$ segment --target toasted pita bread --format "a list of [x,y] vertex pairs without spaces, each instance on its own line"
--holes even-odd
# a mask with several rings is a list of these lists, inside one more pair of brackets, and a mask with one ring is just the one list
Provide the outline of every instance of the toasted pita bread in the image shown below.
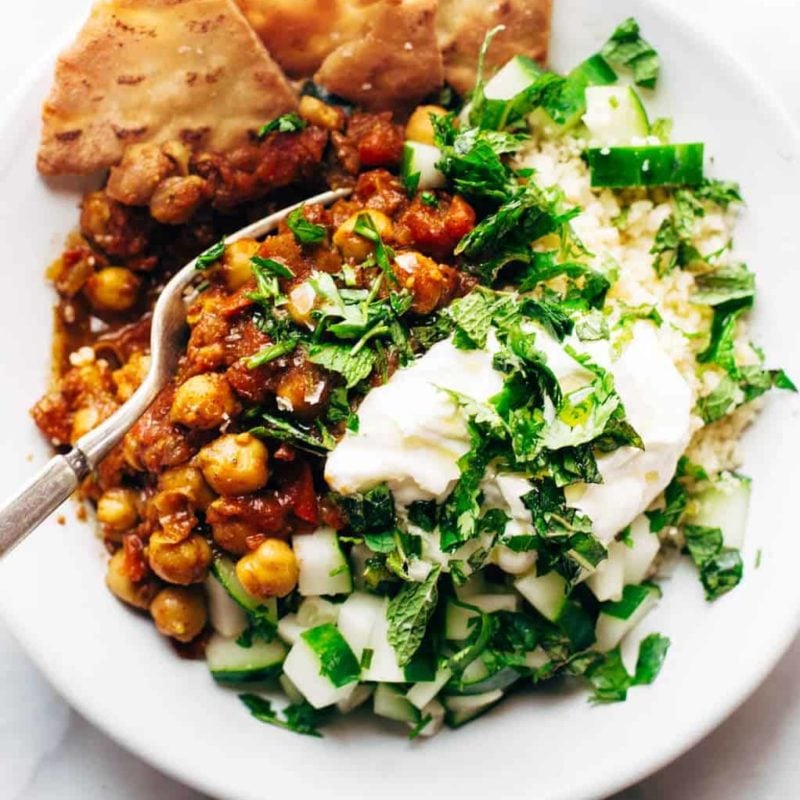
[[54,84],[43,109],[43,129],[37,167],[45,174],[83,174],[118,163],[127,144],[135,142],[161,142],[178,138],[213,150],[226,151],[246,142],[250,131],[296,106],[296,97],[290,85],[232,0],[99,0],[74,44],[58,59]]
[[380,6],[385,0],[237,0],[239,6],[272,55],[289,77],[296,79],[310,77],[317,71],[324,61],[337,47],[358,37],[376,6]]
[[447,82],[462,94],[473,88],[479,51],[487,31],[502,23],[507,27],[494,38],[485,65],[489,75],[515,55],[524,54],[540,62],[546,60],[549,38],[552,0],[439,0],[437,28]]
[[384,0],[373,7],[373,12],[360,36],[336,49],[326,58],[315,76],[315,81],[332,92],[369,110],[394,109],[411,106],[442,86],[444,73],[435,30],[437,0]]

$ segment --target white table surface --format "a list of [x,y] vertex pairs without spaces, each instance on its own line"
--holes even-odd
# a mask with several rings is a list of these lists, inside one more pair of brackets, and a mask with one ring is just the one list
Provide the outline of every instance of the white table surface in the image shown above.
[[[121,800],[203,800],[201,795],[168,779],[116,745],[59,699],[0,623],[0,797],[4,800],[83,800],[90,796]],[[799,639],[762,687],[732,717],[691,752],[642,783],[618,795],[614,800],[791,800],[800,796],[800,643]],[[797,61],[800,24],[800,0],[659,0],[667,3],[698,27],[735,52],[773,84],[796,119],[800,122],[800,68]],[[0,38],[0,97],[7,96],[82,9],[89,7],[89,0],[26,0],[22,4],[5,0]]]

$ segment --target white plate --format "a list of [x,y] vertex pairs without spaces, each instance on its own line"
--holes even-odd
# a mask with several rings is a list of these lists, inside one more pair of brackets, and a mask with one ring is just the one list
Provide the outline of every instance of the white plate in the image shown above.
[[[662,674],[654,686],[632,691],[626,704],[591,708],[583,692],[556,691],[520,696],[459,732],[445,732],[431,741],[408,743],[398,729],[361,719],[339,725],[323,740],[294,736],[253,721],[231,693],[214,686],[202,664],[179,661],[147,620],[123,609],[103,587],[104,555],[100,544],[69,508],[65,527],[51,521],[1,566],[0,608],[16,636],[56,687],[80,711],[125,746],[172,775],[216,796],[258,800],[270,795],[305,797],[489,797],[582,798],[603,796],[645,776],[689,748],[736,707],[756,687],[787,646],[800,622],[800,541],[796,529],[796,455],[800,450],[800,402],[785,395],[774,396],[746,443],[746,471],[756,479],[741,588],[711,606],[705,603],[693,571],[685,565],[665,587],[665,599],[647,625],[672,637],[673,645]],[[759,300],[755,328],[772,361],[800,377],[796,302],[800,289],[796,199],[800,182],[800,138],[767,89],[757,84],[729,57],[650,4],[584,0],[557,0],[554,65],[565,68],[596,49],[619,21],[634,11],[664,58],[663,78],[651,108],[676,117],[675,138],[704,140],[714,160],[713,174],[741,180],[748,204],[735,244],[759,275]],[[57,254],[64,234],[76,225],[78,194],[66,183],[47,185],[33,172],[39,105],[50,80],[50,65],[10,109],[0,135],[0,238],[4,262],[0,277],[0,317],[5,338],[0,345],[4,450],[0,471],[3,486],[11,490],[49,454],[26,413],[46,382],[52,295],[42,276],[44,265]]]

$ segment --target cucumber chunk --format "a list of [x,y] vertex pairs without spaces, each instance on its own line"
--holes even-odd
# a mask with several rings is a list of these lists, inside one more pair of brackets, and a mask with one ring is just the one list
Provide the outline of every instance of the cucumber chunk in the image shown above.
[[335,686],[328,677],[321,673],[321,662],[318,655],[302,637],[290,650],[283,665],[284,672],[296,688],[311,705],[319,709],[345,701],[350,695],[358,683],[353,682],[340,687]]
[[660,591],[653,585],[629,585],[624,588],[622,599],[616,602],[609,602],[602,604],[596,627],[596,641],[595,648],[601,652],[606,652],[617,646],[626,634],[634,628],[654,606],[660,596]]
[[469,598],[469,603],[485,613],[492,613],[498,611],[504,611],[515,612],[519,610],[520,604],[520,599],[518,595],[510,592],[504,592],[495,594],[482,594],[474,595]]
[[479,126],[484,129],[501,130],[519,117],[516,108],[523,104],[525,93],[545,72],[536,62],[524,55],[517,55],[505,64],[486,84],[484,88],[485,99],[478,122]]
[[445,175],[437,169],[436,165],[442,157],[441,151],[433,145],[412,141],[406,141],[404,145],[401,175],[408,186],[414,183],[419,191],[445,187],[446,183]]
[[472,620],[479,618],[480,614],[474,607],[451,599],[447,604],[445,615],[445,638],[452,641],[461,641],[467,639],[474,628],[475,623],[470,624]]
[[353,592],[340,607],[338,619],[338,628],[357,658],[361,662],[364,650],[369,647],[373,631],[380,614],[385,612],[385,606],[382,598],[362,592]]
[[476,717],[498,702],[503,696],[503,692],[498,689],[481,694],[446,696],[442,701],[446,710],[446,719],[449,725],[457,727]]
[[267,643],[256,639],[250,647],[245,648],[237,644],[235,639],[224,637],[218,634],[213,634],[206,647],[206,660],[214,680],[232,683],[265,680],[278,674],[287,652],[284,644],[277,639]]
[[398,665],[395,651],[388,639],[389,623],[387,617],[388,599],[382,597],[380,609],[377,614],[370,638],[369,648],[372,652],[370,662],[364,671],[363,680],[376,682],[391,683],[403,683],[407,682],[404,669]]
[[360,663],[339,630],[331,623],[325,623],[301,633],[301,638],[319,658],[322,673],[332,684],[338,688],[358,680],[360,676]]
[[310,534],[299,534],[292,537],[292,546],[298,562],[299,571],[298,590],[302,596],[311,596],[349,594],[353,588],[352,577],[349,564],[341,550],[336,532],[331,528],[321,528]]
[[702,143],[592,148],[586,151],[586,159],[591,170],[591,183],[593,187],[604,187],[617,188],[637,186],[690,186],[699,184],[703,179],[704,147]]
[[381,683],[376,687],[373,697],[373,709],[375,714],[396,721],[416,724],[420,718],[420,711],[410,703],[401,690],[394,686],[387,684]]
[[597,140],[601,145],[608,146],[630,144],[635,137],[643,138],[649,135],[650,127],[648,117],[641,100],[633,88],[626,86],[594,86],[586,88],[586,112],[582,118],[592,139]]
[[567,603],[567,587],[565,579],[555,571],[546,574],[542,576],[536,576],[535,571],[517,579],[514,583],[515,587],[526,600],[549,621],[556,622],[559,618]]
[[724,546],[740,550],[744,543],[751,491],[751,479],[729,472],[723,472],[715,480],[699,491],[695,497],[699,507],[696,513],[692,515],[691,523],[695,525],[721,529],[723,537]]
[[435,735],[441,728],[443,724],[446,712],[444,706],[438,700],[433,699],[419,711],[421,720],[427,717],[430,720],[417,732],[417,736],[428,737]]
[[208,577],[205,583],[208,599],[209,615],[212,626],[216,632],[225,637],[234,638],[243,632],[248,624],[247,615],[240,605],[234,601],[219,580],[213,575]]
[[438,669],[433,681],[426,681],[417,683],[407,692],[406,697],[414,706],[420,710],[432,701],[452,676],[452,670],[447,666],[443,666]]
[[242,608],[249,613],[265,616],[274,622],[277,622],[277,598],[271,598],[263,603],[248,594],[237,578],[233,561],[226,557],[222,556],[215,558],[212,564],[212,573],[219,581],[233,600]]

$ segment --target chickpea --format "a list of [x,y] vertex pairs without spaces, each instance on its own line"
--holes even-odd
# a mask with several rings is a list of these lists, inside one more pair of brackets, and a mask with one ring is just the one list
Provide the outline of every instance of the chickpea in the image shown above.
[[298,111],[300,116],[305,120],[311,124],[331,130],[338,131],[343,129],[346,118],[344,112],[340,109],[327,104],[315,97],[304,95],[300,100]]
[[269,455],[266,446],[250,433],[223,435],[204,447],[198,455],[198,463],[207,482],[216,493],[224,495],[237,495],[255,492],[266,484],[269,477],[268,461]]
[[213,373],[194,375],[178,387],[171,406],[170,419],[187,427],[203,430],[207,430],[219,427],[227,420],[234,416],[238,409],[238,405],[229,384],[224,375]]
[[214,494],[207,484],[200,469],[189,465],[183,465],[166,470],[159,476],[158,485],[159,490],[163,492],[176,492],[184,495],[195,508],[205,510],[214,499]]
[[87,281],[84,287],[84,291],[93,308],[99,311],[122,312],[128,310],[136,303],[141,283],[140,278],[126,268],[113,266],[104,268],[94,273]]
[[121,487],[106,490],[98,501],[96,515],[98,520],[102,525],[106,533],[120,534],[134,527],[139,522],[138,495],[135,490]]
[[310,362],[306,362],[291,367],[282,374],[276,389],[276,398],[279,406],[287,409],[300,418],[310,418],[316,415],[327,403],[329,387],[321,370]]
[[168,587],[157,593],[150,606],[150,613],[159,632],[181,642],[189,642],[198,636],[205,627],[208,617],[205,598],[201,590],[196,588]]
[[345,258],[352,259],[357,262],[363,262],[374,250],[374,243],[353,231],[360,216],[365,215],[370,217],[379,234],[384,241],[392,236],[393,226],[391,219],[385,214],[373,209],[367,209],[352,215],[338,227],[333,237],[333,242]]
[[216,501],[209,506],[210,523],[212,531],[212,536],[216,544],[228,552],[238,555],[245,555],[250,549],[247,543],[247,538],[259,533],[258,529],[253,525],[243,520],[215,514],[215,508],[225,501],[221,499]]
[[160,183],[154,192],[150,200],[150,213],[155,220],[164,224],[179,225],[188,222],[199,207],[209,197],[209,186],[205,179],[198,175],[170,177]]
[[146,375],[150,365],[150,355],[138,352],[133,354],[127,363],[112,373],[112,377],[116,390],[116,397],[119,402],[126,402],[140,386]]
[[263,600],[273,597],[285,597],[296,587],[299,575],[298,563],[290,545],[279,539],[269,538],[262,542],[256,550],[243,556],[236,564],[236,575],[245,590],[255,598]]
[[119,599],[128,604],[137,608],[147,609],[157,590],[156,586],[151,579],[136,583],[131,580],[125,569],[125,552],[121,549],[113,554],[108,564],[106,576],[106,584],[110,591]]
[[424,105],[416,108],[409,118],[405,130],[405,139],[431,145],[434,145],[434,131],[431,119],[432,115],[437,117],[446,115],[447,111],[442,107],[434,105]]
[[221,263],[222,272],[227,288],[231,291],[235,291],[245,284],[252,276],[251,258],[257,254],[260,244],[254,239],[243,239],[227,245]]
[[84,435],[95,428],[102,420],[102,416],[98,407],[93,405],[83,407],[76,410],[73,415],[72,422],[71,437],[70,442],[73,444]]
[[106,188],[107,195],[126,205],[147,206],[157,186],[174,172],[174,162],[164,154],[158,145],[151,143],[135,143],[125,149],[120,164],[111,168]]
[[148,548],[148,558],[151,569],[166,582],[181,585],[187,585],[203,581],[207,575],[212,558],[211,547],[204,537],[194,533],[184,540],[176,543],[172,541],[158,530],[150,538]]

